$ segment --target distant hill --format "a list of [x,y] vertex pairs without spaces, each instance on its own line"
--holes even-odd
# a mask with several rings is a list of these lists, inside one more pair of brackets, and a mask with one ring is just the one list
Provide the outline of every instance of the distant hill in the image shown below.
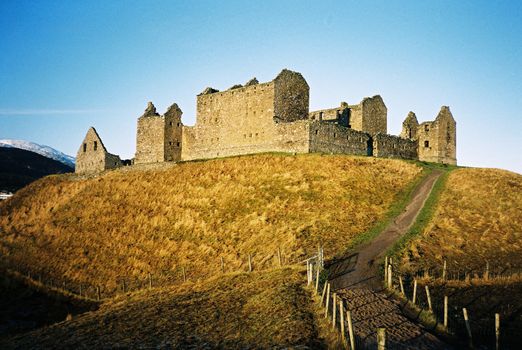
[[72,168],[76,167],[75,166],[75,158],[71,156],[65,154],[51,147],[24,140],[14,140],[4,139],[0,141],[0,147],[11,147],[33,152],[54,160],[58,161]]
[[8,191],[13,192],[42,177],[52,174],[60,174],[73,172],[74,168],[64,164],[61,162],[41,155],[34,152],[11,147],[0,147],[0,191]]

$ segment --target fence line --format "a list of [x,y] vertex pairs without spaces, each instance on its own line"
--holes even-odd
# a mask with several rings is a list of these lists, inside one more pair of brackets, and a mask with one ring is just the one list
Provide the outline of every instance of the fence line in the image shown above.
[[[428,283],[434,279],[426,279],[422,274],[408,275],[401,274],[398,269],[394,268],[387,258],[385,261],[385,265],[384,269],[387,279],[385,287],[410,301],[415,305],[433,316],[436,323],[441,325],[447,332],[467,341],[468,346],[477,345],[486,346],[492,349],[499,349],[504,336],[511,325],[506,321],[501,325],[500,319],[501,313],[495,310],[493,312],[471,313],[469,307],[478,300],[476,299],[466,305],[451,305],[451,298],[447,295],[434,295],[430,289]],[[497,277],[492,273],[488,262],[485,268],[483,278],[491,280]],[[446,260],[444,261],[441,271],[441,277],[452,276],[448,271]],[[419,294],[417,286],[421,280],[424,283],[425,295]],[[395,271],[394,276],[390,283],[390,271]],[[451,281],[446,278],[446,282]]]

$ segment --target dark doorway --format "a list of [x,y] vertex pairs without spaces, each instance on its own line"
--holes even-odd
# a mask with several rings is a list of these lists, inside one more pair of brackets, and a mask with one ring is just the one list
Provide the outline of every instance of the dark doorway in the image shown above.
[[373,156],[373,142],[372,138],[369,138],[367,141],[367,156]]

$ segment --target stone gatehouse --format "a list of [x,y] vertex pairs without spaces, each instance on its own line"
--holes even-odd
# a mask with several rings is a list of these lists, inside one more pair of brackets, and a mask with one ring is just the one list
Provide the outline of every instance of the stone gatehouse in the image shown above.
[[[175,103],[161,116],[150,101],[144,113],[137,120],[137,143],[134,164],[201,159],[266,152],[287,152],[298,153],[323,152],[409,159],[451,164],[456,164],[456,124],[448,107],[444,106],[435,120],[419,124],[414,113],[410,112],[403,124],[403,130],[400,136],[387,135],[387,109],[380,95],[365,98],[358,104],[351,105],[342,101],[339,107],[309,112],[309,86],[301,74],[284,68],[273,81],[259,83],[255,77],[243,85],[235,85],[224,92],[208,87],[197,96],[196,122],[194,126],[182,125],[182,110]],[[90,168],[89,163],[82,162],[75,172],[97,171],[104,170],[99,166]]]

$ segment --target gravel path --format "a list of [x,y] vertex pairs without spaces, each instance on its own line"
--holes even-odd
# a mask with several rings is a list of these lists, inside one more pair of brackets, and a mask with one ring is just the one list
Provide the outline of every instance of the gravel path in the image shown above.
[[436,181],[442,173],[438,171],[432,171],[417,187],[414,191],[412,199],[403,212],[394,219],[392,223],[369,243],[360,246],[349,255],[335,262],[330,268],[331,284],[332,288],[344,301],[346,306],[351,310],[354,330],[359,342],[371,348],[376,346],[376,328],[386,328],[387,344],[390,348],[399,349],[447,349],[451,348],[429,332],[419,324],[410,320],[403,315],[397,302],[389,298],[383,290],[378,271],[378,261],[383,258],[383,254],[401,235],[405,234],[414,222],[418,214],[422,208]]

